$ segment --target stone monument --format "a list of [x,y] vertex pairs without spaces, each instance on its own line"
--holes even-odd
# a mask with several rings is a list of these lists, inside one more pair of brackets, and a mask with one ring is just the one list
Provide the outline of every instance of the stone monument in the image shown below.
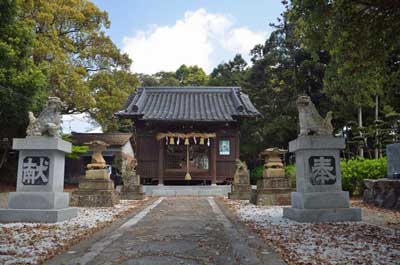
[[393,143],[395,144],[390,144],[386,146],[387,164],[387,178],[390,179],[400,179],[400,143]]
[[375,179],[365,179],[364,182],[366,188],[363,194],[363,201],[366,203],[373,204],[376,206],[384,208],[400,210],[400,146],[399,142],[394,144],[390,144],[386,146],[387,164],[387,178]]
[[231,187],[231,192],[227,194],[229,199],[240,200],[250,200],[252,189],[250,183],[250,177],[248,169],[246,163],[239,160],[236,160],[236,170],[234,176],[234,180]]
[[102,141],[95,140],[85,144],[89,146],[89,150],[93,152],[91,162],[87,167],[84,178],[79,181],[79,190],[72,193],[72,203],[77,206],[84,207],[111,207],[119,202],[119,195],[114,189],[114,184],[110,177],[110,173],[106,167],[106,163],[102,155],[102,151],[105,151],[108,145]]
[[257,181],[257,190],[252,192],[256,193],[252,196],[253,198],[253,203],[257,205],[290,205],[290,194],[291,190],[289,180],[289,178],[285,176],[285,172],[281,158],[281,156],[287,151],[277,148],[268,148],[261,153],[265,161],[263,173],[263,178]]
[[72,145],[68,142],[60,139],[60,112],[62,105],[61,101],[55,97],[50,97],[46,106],[38,118],[35,118],[32,113],[29,113],[30,123],[27,130],[27,138],[13,138],[13,149],[19,150],[19,155],[16,192],[9,193],[8,209],[0,209],[0,222],[28,222],[51,223],[67,220],[77,216],[77,209],[69,207],[69,193],[64,192],[64,175],[65,153],[70,153]]
[[123,181],[122,194],[122,199],[131,200],[141,200],[144,198],[144,194],[142,185],[140,183],[140,177],[136,172],[136,167],[137,163],[135,159],[126,164],[125,169],[122,174]]
[[296,192],[292,192],[291,197],[291,203],[292,207],[283,209],[283,216],[299,222],[311,222],[315,223],[322,222],[355,221],[361,221],[361,209],[355,208],[349,208],[349,196],[348,192],[342,191],[341,181],[340,158],[340,150],[345,148],[345,139],[332,136],[332,125],[330,124],[331,114],[328,114],[326,119],[321,118],[310,98],[306,96],[300,96],[296,102],[299,113],[300,129],[300,133],[299,137],[289,143],[289,151],[295,153],[296,157]]

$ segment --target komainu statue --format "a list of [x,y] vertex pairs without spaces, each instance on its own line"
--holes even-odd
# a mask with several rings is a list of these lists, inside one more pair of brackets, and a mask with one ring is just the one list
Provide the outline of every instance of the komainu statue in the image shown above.
[[63,105],[61,101],[58,97],[49,97],[48,101],[46,106],[40,114],[38,118],[35,118],[32,112],[29,112],[29,124],[26,132],[28,136],[40,136],[44,135],[51,136],[60,137],[61,119],[61,110]]
[[242,200],[249,200],[251,196],[251,192],[250,177],[248,169],[246,163],[239,160],[236,160],[236,170],[233,178],[233,182],[231,186],[231,192],[227,194],[229,199]]
[[299,96],[296,102],[297,107],[299,114],[300,132],[299,136],[312,135],[332,135],[333,131],[333,127],[331,123],[332,117],[332,112],[328,112],[325,119],[321,117],[312,101],[309,96]]
[[246,163],[240,160],[236,160],[236,170],[234,176],[234,184],[250,184],[250,177],[248,168]]

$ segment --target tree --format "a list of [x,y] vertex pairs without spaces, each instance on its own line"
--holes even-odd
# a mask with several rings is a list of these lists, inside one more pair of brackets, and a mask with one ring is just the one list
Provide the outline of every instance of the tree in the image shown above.
[[96,102],[96,108],[90,110],[92,117],[101,125],[104,132],[109,132],[121,130],[130,130],[131,125],[127,119],[121,120],[117,119],[114,115],[114,113],[121,109],[126,101],[130,94],[134,92],[139,84],[139,82],[135,74],[120,70],[115,70],[111,72],[105,71],[99,72],[91,76],[88,86],[93,93],[93,97]]
[[[376,123],[375,118],[368,109],[374,107],[379,96],[381,109],[377,108],[378,113],[390,101],[399,102],[399,97],[393,93],[393,79],[398,81],[399,73],[398,59],[400,38],[400,5],[398,1],[382,0],[378,1],[366,0],[357,0],[353,1],[339,0],[329,1],[293,0],[289,7],[290,21],[296,25],[297,36],[305,47],[318,51],[325,51],[329,54],[330,60],[325,73],[324,82],[324,90],[329,97],[344,110],[351,113],[356,117],[358,113],[359,137],[364,138],[363,133],[366,129],[363,125],[363,120],[370,126]],[[363,155],[363,148],[360,148],[360,155]],[[370,114],[365,118],[365,113]]]
[[45,78],[39,68],[34,65],[32,58],[32,51],[31,46],[34,38],[33,29],[19,17],[20,13],[19,1],[0,1],[0,103],[0,174],[2,183],[10,182],[15,185],[15,180],[17,164],[17,159],[9,159],[9,152],[11,145],[11,139],[15,137],[21,137],[25,136],[25,131],[28,121],[27,111],[33,111],[39,108],[42,97],[42,90],[45,84]]
[[131,61],[126,54],[122,54],[109,37],[102,30],[110,26],[107,13],[101,10],[88,0],[55,0],[51,1],[43,0],[28,0],[24,2],[22,18],[35,29],[35,36],[32,55],[35,65],[41,68],[47,77],[47,93],[59,97],[67,104],[66,113],[83,112],[95,107],[95,102],[87,82],[90,75],[99,71],[111,71],[115,69],[128,70]]
[[181,86],[199,86],[206,85],[208,81],[208,77],[202,68],[199,67],[195,65],[196,66],[190,66],[182,65],[175,71],[176,78]]
[[155,74],[154,76],[158,81],[158,85],[161,86],[179,86],[179,82],[174,72],[166,72],[162,71]]
[[273,25],[275,29],[263,45],[257,45],[251,52],[253,65],[248,71],[244,89],[263,116],[255,120],[245,120],[242,129],[241,150],[245,159],[256,159],[261,150],[270,147],[287,147],[289,141],[295,139],[298,131],[298,114],[296,109],[295,100],[299,94],[306,94],[310,96],[323,116],[330,108],[329,100],[322,91],[325,68],[327,59],[324,53],[318,53],[318,59],[314,60],[310,51],[301,47],[301,44],[294,33],[294,25],[287,21],[287,13],[285,13],[277,25]]
[[152,75],[142,74],[138,74],[139,81],[141,86],[146,86],[150,87],[153,86],[197,86],[206,85],[209,77],[205,74],[204,70],[197,66],[191,66],[187,67],[186,65],[182,65],[174,72],[168,72],[164,71],[158,72]]
[[240,54],[237,54],[232,60],[226,63],[220,64],[214,69],[210,75],[210,79],[208,84],[212,86],[242,86],[246,78],[247,70],[247,64]]

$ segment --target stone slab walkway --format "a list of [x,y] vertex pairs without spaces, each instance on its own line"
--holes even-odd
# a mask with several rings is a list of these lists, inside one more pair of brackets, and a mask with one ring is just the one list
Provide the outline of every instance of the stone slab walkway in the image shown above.
[[95,240],[91,239],[82,242],[63,254],[48,262],[50,264],[97,264],[166,265],[185,264],[189,265],[206,264],[272,264],[276,265],[284,264],[272,250],[268,248],[254,235],[241,224],[235,220],[232,214],[228,212],[219,200],[211,197],[162,197],[157,200],[129,219],[124,224]]

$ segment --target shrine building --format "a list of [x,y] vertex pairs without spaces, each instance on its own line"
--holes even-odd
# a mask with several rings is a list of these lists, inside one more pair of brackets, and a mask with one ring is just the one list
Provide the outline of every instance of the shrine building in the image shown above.
[[250,101],[248,96],[242,92],[239,87],[139,87],[136,92],[130,95],[122,110],[116,113],[117,117],[133,119],[134,125],[134,146],[137,163],[137,172],[144,184],[164,184],[169,185],[189,183],[194,184],[207,184],[228,183],[232,180],[235,170],[235,160],[239,158],[239,132],[241,121],[248,118],[254,118],[260,114]]

